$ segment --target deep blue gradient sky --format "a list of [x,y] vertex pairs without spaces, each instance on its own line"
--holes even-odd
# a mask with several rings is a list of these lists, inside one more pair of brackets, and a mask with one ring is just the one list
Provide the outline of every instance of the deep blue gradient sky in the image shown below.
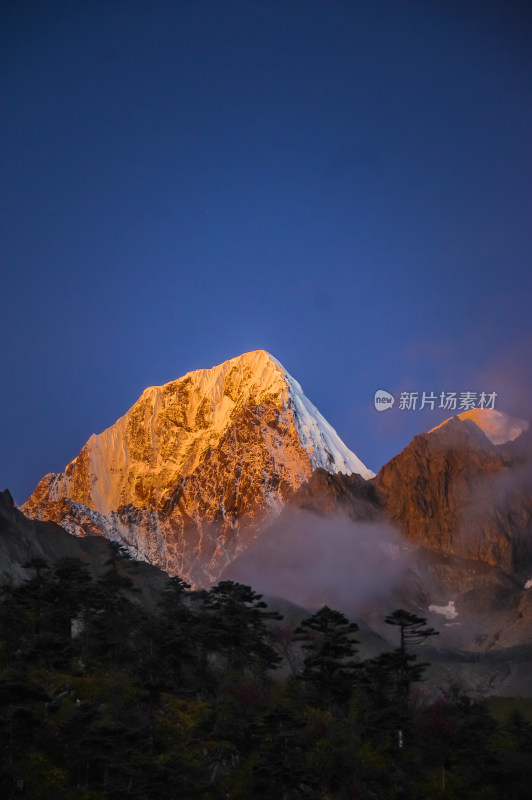
[[10,488],[17,502],[23,502],[44,473],[62,470],[93,432],[101,432],[129,408],[144,389],[253,349],[266,348],[283,363],[349,446],[374,471],[405,446],[414,434],[438,424],[449,413],[393,410],[379,414],[373,407],[374,391],[497,391],[496,408],[530,417],[532,194],[532,11],[529,2],[372,0],[70,0],[41,2],[4,0],[0,14],[1,153],[2,389],[0,396],[0,489]]

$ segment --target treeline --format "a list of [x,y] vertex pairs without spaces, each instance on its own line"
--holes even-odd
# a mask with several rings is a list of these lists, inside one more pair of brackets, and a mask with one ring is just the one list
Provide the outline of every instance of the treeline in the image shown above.
[[26,566],[33,576],[17,587],[5,583],[0,590],[0,797],[38,800],[99,800],[103,798],[230,800],[315,800],[461,798],[475,800],[529,798],[532,773],[532,725],[517,711],[498,724],[483,705],[453,687],[435,701],[421,703],[414,690],[429,665],[419,662],[415,646],[435,634],[423,618],[399,609],[385,619],[396,630],[397,648],[365,661],[358,659],[358,628],[340,612],[325,607],[292,628],[249,587],[225,580],[209,590],[193,591],[179,578],[170,579],[157,606],[149,611],[138,603],[130,573],[136,566],[115,546],[103,576],[94,580],[80,561],[65,558],[52,566],[36,558]]

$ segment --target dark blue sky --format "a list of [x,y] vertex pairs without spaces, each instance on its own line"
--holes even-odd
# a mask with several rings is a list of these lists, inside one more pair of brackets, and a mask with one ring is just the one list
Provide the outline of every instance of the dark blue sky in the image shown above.
[[496,408],[530,417],[532,154],[532,15],[530,3],[371,0],[137,0],[40,2],[4,0],[0,14],[1,152],[2,388],[0,399],[0,488],[8,487],[22,503],[44,473],[62,470],[92,433],[102,431],[131,406],[143,389],[253,349],[266,348],[285,365],[349,446],[374,470],[405,446],[413,434],[438,424],[449,413],[373,409],[374,391],[497,391]]

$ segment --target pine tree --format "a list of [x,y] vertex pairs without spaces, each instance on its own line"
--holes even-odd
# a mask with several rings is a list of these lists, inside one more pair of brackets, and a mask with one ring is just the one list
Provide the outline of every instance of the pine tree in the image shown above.
[[306,653],[300,678],[310,683],[317,691],[322,702],[327,703],[331,700],[342,702],[346,700],[350,694],[359,664],[355,659],[359,642],[354,636],[359,626],[349,621],[342,613],[324,606],[312,616],[302,621],[295,633],[295,641],[301,642],[301,647]]
[[405,652],[408,644],[418,644],[422,643],[429,637],[439,635],[439,632],[432,628],[425,628],[427,620],[403,609],[398,609],[384,619],[387,624],[399,627],[400,631],[400,643],[399,647],[401,651]]
[[225,659],[229,667],[240,673],[247,669],[263,674],[268,670],[277,668],[282,659],[271,644],[272,636],[267,623],[271,620],[280,620],[283,616],[275,611],[267,611],[267,605],[262,599],[262,595],[255,593],[249,586],[227,580],[219,583],[210,590],[206,599],[206,608],[214,615],[216,622],[212,644]]
[[370,703],[367,723],[375,732],[386,731],[394,749],[403,749],[405,735],[409,732],[411,719],[410,696],[412,684],[422,680],[428,663],[418,662],[416,654],[409,652],[408,646],[420,644],[438,633],[434,629],[426,627],[426,620],[412,613],[400,609],[385,618],[386,623],[399,628],[399,647],[391,651],[387,651],[374,658],[367,661],[364,666],[364,677],[365,691]]
[[191,608],[191,599],[190,585],[177,576],[171,578],[163,591],[154,616],[147,619],[141,635],[141,647],[139,668],[142,672],[144,685],[160,690],[164,688],[183,690],[183,673],[185,669],[189,672],[194,670],[195,641],[195,616]]
[[132,600],[138,591],[128,573],[134,566],[125,550],[115,543],[111,543],[111,556],[105,564],[108,568],[95,584],[92,596],[92,607],[90,613],[90,626],[85,629],[86,637],[90,636],[90,650],[93,655],[106,663],[124,663],[128,661],[133,664],[137,662],[135,638],[145,615],[138,603]]

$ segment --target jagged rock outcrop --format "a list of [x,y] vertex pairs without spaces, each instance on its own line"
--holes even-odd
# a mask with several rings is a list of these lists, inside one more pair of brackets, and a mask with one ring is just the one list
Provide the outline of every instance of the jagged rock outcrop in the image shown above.
[[324,516],[333,514],[345,516],[352,520],[367,520],[384,519],[385,513],[379,508],[376,490],[372,483],[357,474],[348,475],[340,473],[332,474],[319,467],[311,474],[309,478],[292,496],[289,501],[290,508],[308,511]]
[[110,428],[98,435],[93,435],[64,473],[46,475],[22,509],[32,518],[56,521],[76,536],[102,535],[124,544],[135,558],[147,561],[199,585],[215,581],[224,566],[254,538],[261,523],[280,508],[318,467],[332,472],[357,473],[369,478],[372,474],[346,446],[303,393],[299,385],[274,358],[264,351],[253,351],[211,369],[198,370],[164,386],[147,388],[132,408]]
[[494,565],[527,579],[532,568],[532,483],[529,479],[532,461],[527,463],[526,454],[518,457],[519,441],[494,445],[477,424],[468,418],[456,417],[429,433],[416,436],[405,449],[382,468],[373,481],[380,504],[401,528],[409,540],[445,553]]

